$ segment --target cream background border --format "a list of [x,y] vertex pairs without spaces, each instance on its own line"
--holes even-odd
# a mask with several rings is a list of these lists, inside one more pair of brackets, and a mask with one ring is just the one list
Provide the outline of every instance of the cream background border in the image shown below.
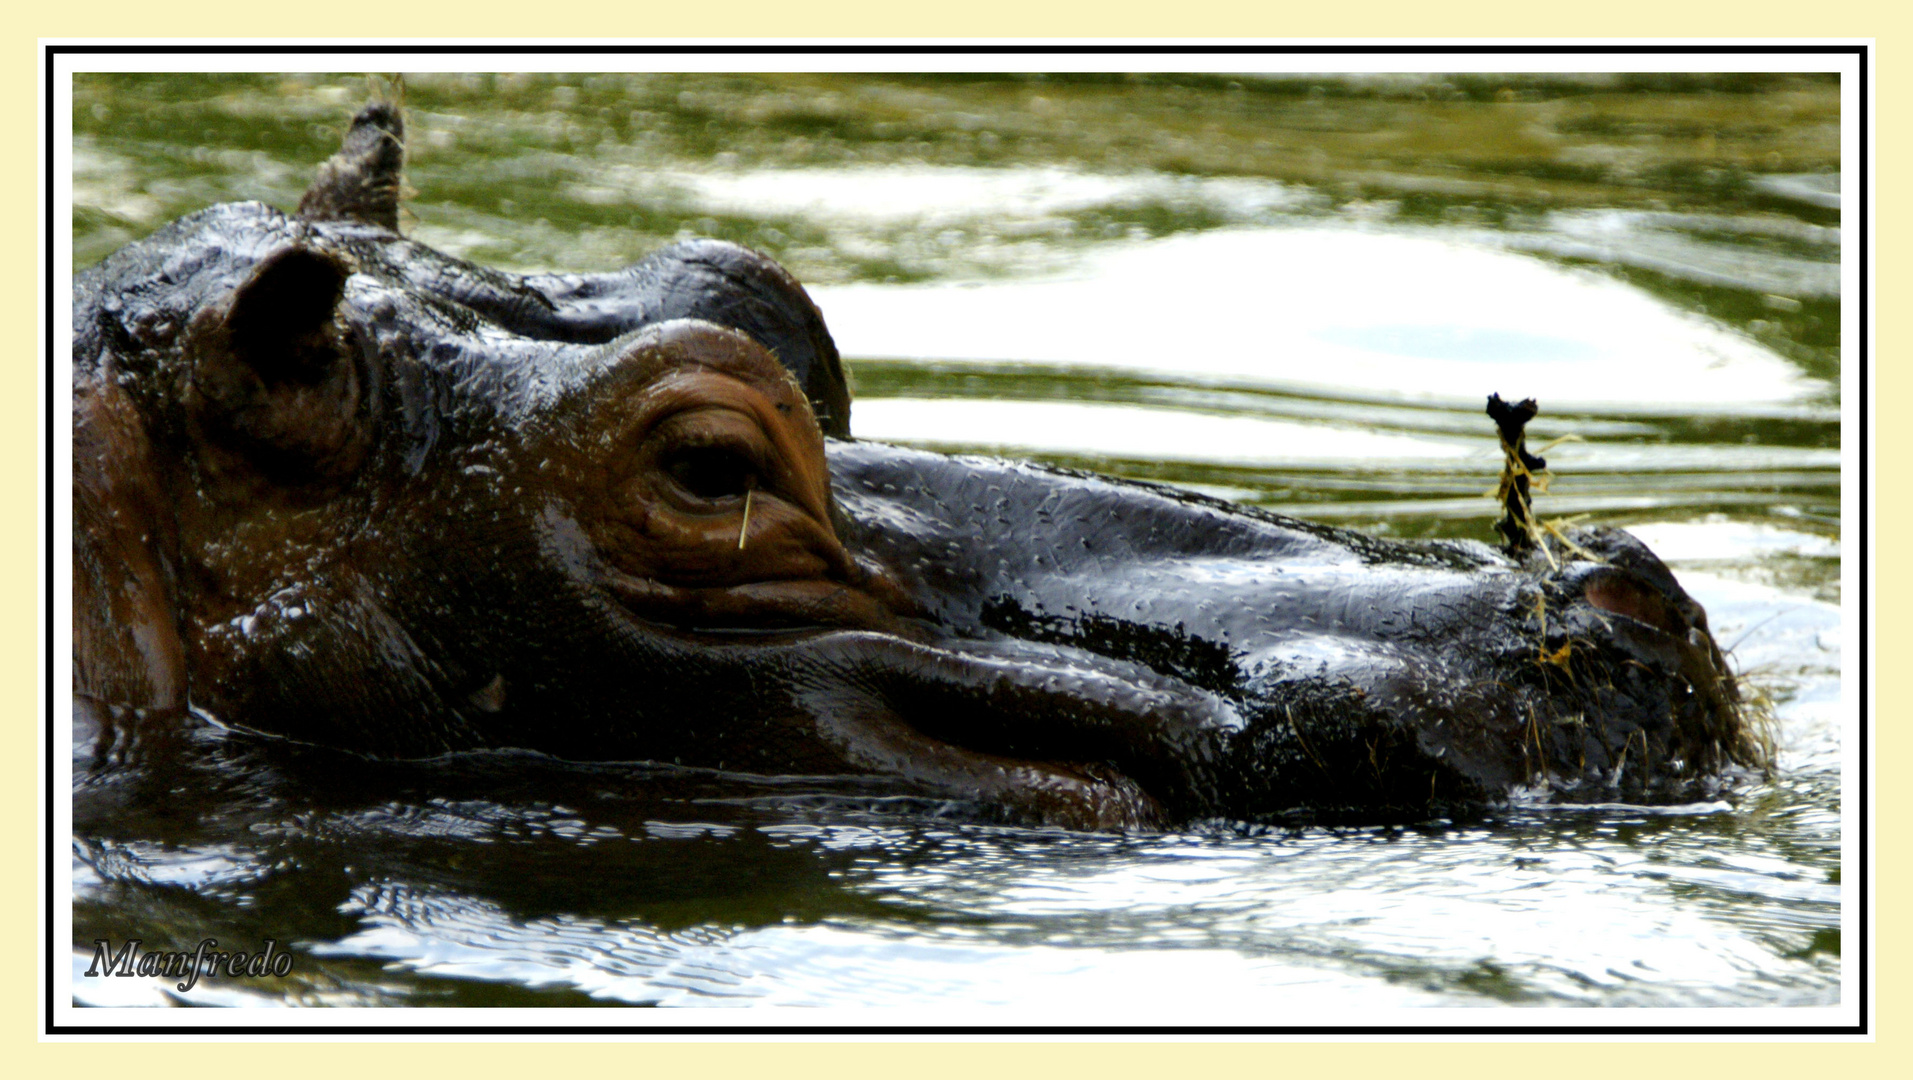
[[[1873,393],[1876,432],[1874,522],[1889,554],[1899,551],[1910,513],[1894,499],[1913,441],[1890,421],[1905,395],[1882,312],[1900,309],[1904,296],[1884,257],[1909,235],[1885,200],[1899,155],[1888,123],[1905,113],[1907,94],[1890,65],[1907,19],[1885,3],[1826,0],[1813,4],[1612,1],[1578,8],[1532,2],[1447,4],[1385,0],[1320,9],[1218,0],[1165,4],[971,0],[952,12],[862,1],[818,6],[745,0],[676,12],[633,3],[521,7],[441,0],[284,6],[222,1],[191,6],[96,0],[61,8],[22,4],[0,19],[14,92],[2,122],[18,168],[5,179],[0,299],[21,356],[0,370],[0,461],[0,501],[10,525],[0,535],[0,711],[32,750],[6,764],[4,850],[18,871],[3,903],[19,919],[21,956],[0,982],[6,1042],[34,1040],[43,1029],[40,920],[42,810],[41,611],[43,403],[38,379],[44,345],[39,161],[36,155],[44,113],[38,38],[441,38],[709,38],[744,31],[757,38],[1233,38],[1328,39],[1359,46],[1357,35],[1471,39],[1874,38],[1881,47],[1873,56],[1876,229],[1872,343],[1879,362]],[[1453,1039],[1344,1045],[1043,1045],[1044,1040],[930,1046],[899,1040],[843,1046],[821,1038],[794,1045],[731,1039],[719,1045],[650,1040],[637,1059],[608,1047],[494,1046],[475,1051],[444,1044],[358,1048],[332,1043],[298,1050],[35,1046],[10,1063],[28,1071],[337,1071],[364,1067],[370,1054],[395,1071],[524,1074],[572,1065],[613,1073],[776,1076],[906,1074],[915,1080],[1005,1073],[1153,1075],[1218,1072],[1428,1075],[1544,1071],[1552,1076],[1711,1074],[1885,1076],[1913,1040],[1893,1021],[1905,1019],[1904,931],[1890,918],[1907,877],[1896,840],[1908,814],[1898,785],[1874,783],[1872,1006],[1880,1041],[1864,1046],[1669,1045],[1592,1038],[1598,1047],[1476,1045]],[[1898,763],[1910,741],[1898,723],[1910,693],[1894,687],[1875,702],[1872,762]],[[1906,600],[1908,570],[1882,559],[1872,595]],[[1874,652],[1890,658],[1913,634],[1882,620]],[[55,403],[55,438],[65,432]]]

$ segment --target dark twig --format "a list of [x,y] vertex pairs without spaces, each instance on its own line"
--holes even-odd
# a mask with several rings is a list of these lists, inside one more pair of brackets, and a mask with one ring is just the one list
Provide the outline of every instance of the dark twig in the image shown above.
[[1497,495],[1503,506],[1503,514],[1495,528],[1506,539],[1508,551],[1518,557],[1536,548],[1538,530],[1532,515],[1530,485],[1531,477],[1547,467],[1545,460],[1526,451],[1524,425],[1538,413],[1538,405],[1531,397],[1511,406],[1496,394],[1488,397],[1486,413],[1497,425],[1504,457],[1502,476]]

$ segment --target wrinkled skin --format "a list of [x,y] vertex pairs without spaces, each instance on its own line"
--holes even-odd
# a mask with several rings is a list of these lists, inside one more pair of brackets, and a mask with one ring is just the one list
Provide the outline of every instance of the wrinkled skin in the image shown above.
[[757,774],[892,777],[900,788],[990,808],[1009,819],[1094,828],[1148,828],[1208,817],[1415,816],[1489,803],[1536,782],[1644,800],[1675,798],[1750,750],[1736,689],[1699,609],[1651,552],[1619,530],[1573,532],[1585,555],[1557,567],[1471,542],[1393,543],[1161,488],[1018,463],[949,457],[848,440],[849,396],[824,320],[796,281],[768,259],[726,243],[681,243],[619,274],[514,276],[462,264],[396,232],[402,133],[394,110],[370,106],[293,216],[253,203],[209,208],[117,253],[75,281],[75,688],[86,725],[184,723],[188,709],[231,726],[387,758],[515,746],[570,759],[650,761]]

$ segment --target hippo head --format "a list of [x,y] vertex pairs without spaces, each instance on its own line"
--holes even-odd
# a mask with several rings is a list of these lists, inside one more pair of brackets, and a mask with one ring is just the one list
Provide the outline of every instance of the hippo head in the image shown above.
[[613,274],[517,276],[481,269],[402,238],[395,226],[402,130],[394,109],[370,106],[294,216],[257,204],[221,205],[178,221],[80,275],[75,285],[75,690],[82,707],[110,717],[183,715],[377,756],[416,757],[495,747],[757,774],[868,778],[1022,819],[1103,828],[1307,811],[1391,817],[1492,801],[1527,783],[1668,799],[1752,751],[1733,680],[1695,605],[1651,552],[1618,530],[1573,530],[1560,548],[1512,554],[1469,542],[1387,542],[1165,489],[1018,463],[959,459],[848,440],[849,394],[823,319],[797,282],[768,259],[732,245],[692,241]]

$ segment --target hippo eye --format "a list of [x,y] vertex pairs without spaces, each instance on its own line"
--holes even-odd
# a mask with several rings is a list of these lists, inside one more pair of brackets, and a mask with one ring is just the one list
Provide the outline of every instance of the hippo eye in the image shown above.
[[701,499],[712,500],[744,495],[751,488],[759,487],[757,463],[732,448],[720,446],[691,446],[674,449],[662,462],[662,470],[687,492]]

